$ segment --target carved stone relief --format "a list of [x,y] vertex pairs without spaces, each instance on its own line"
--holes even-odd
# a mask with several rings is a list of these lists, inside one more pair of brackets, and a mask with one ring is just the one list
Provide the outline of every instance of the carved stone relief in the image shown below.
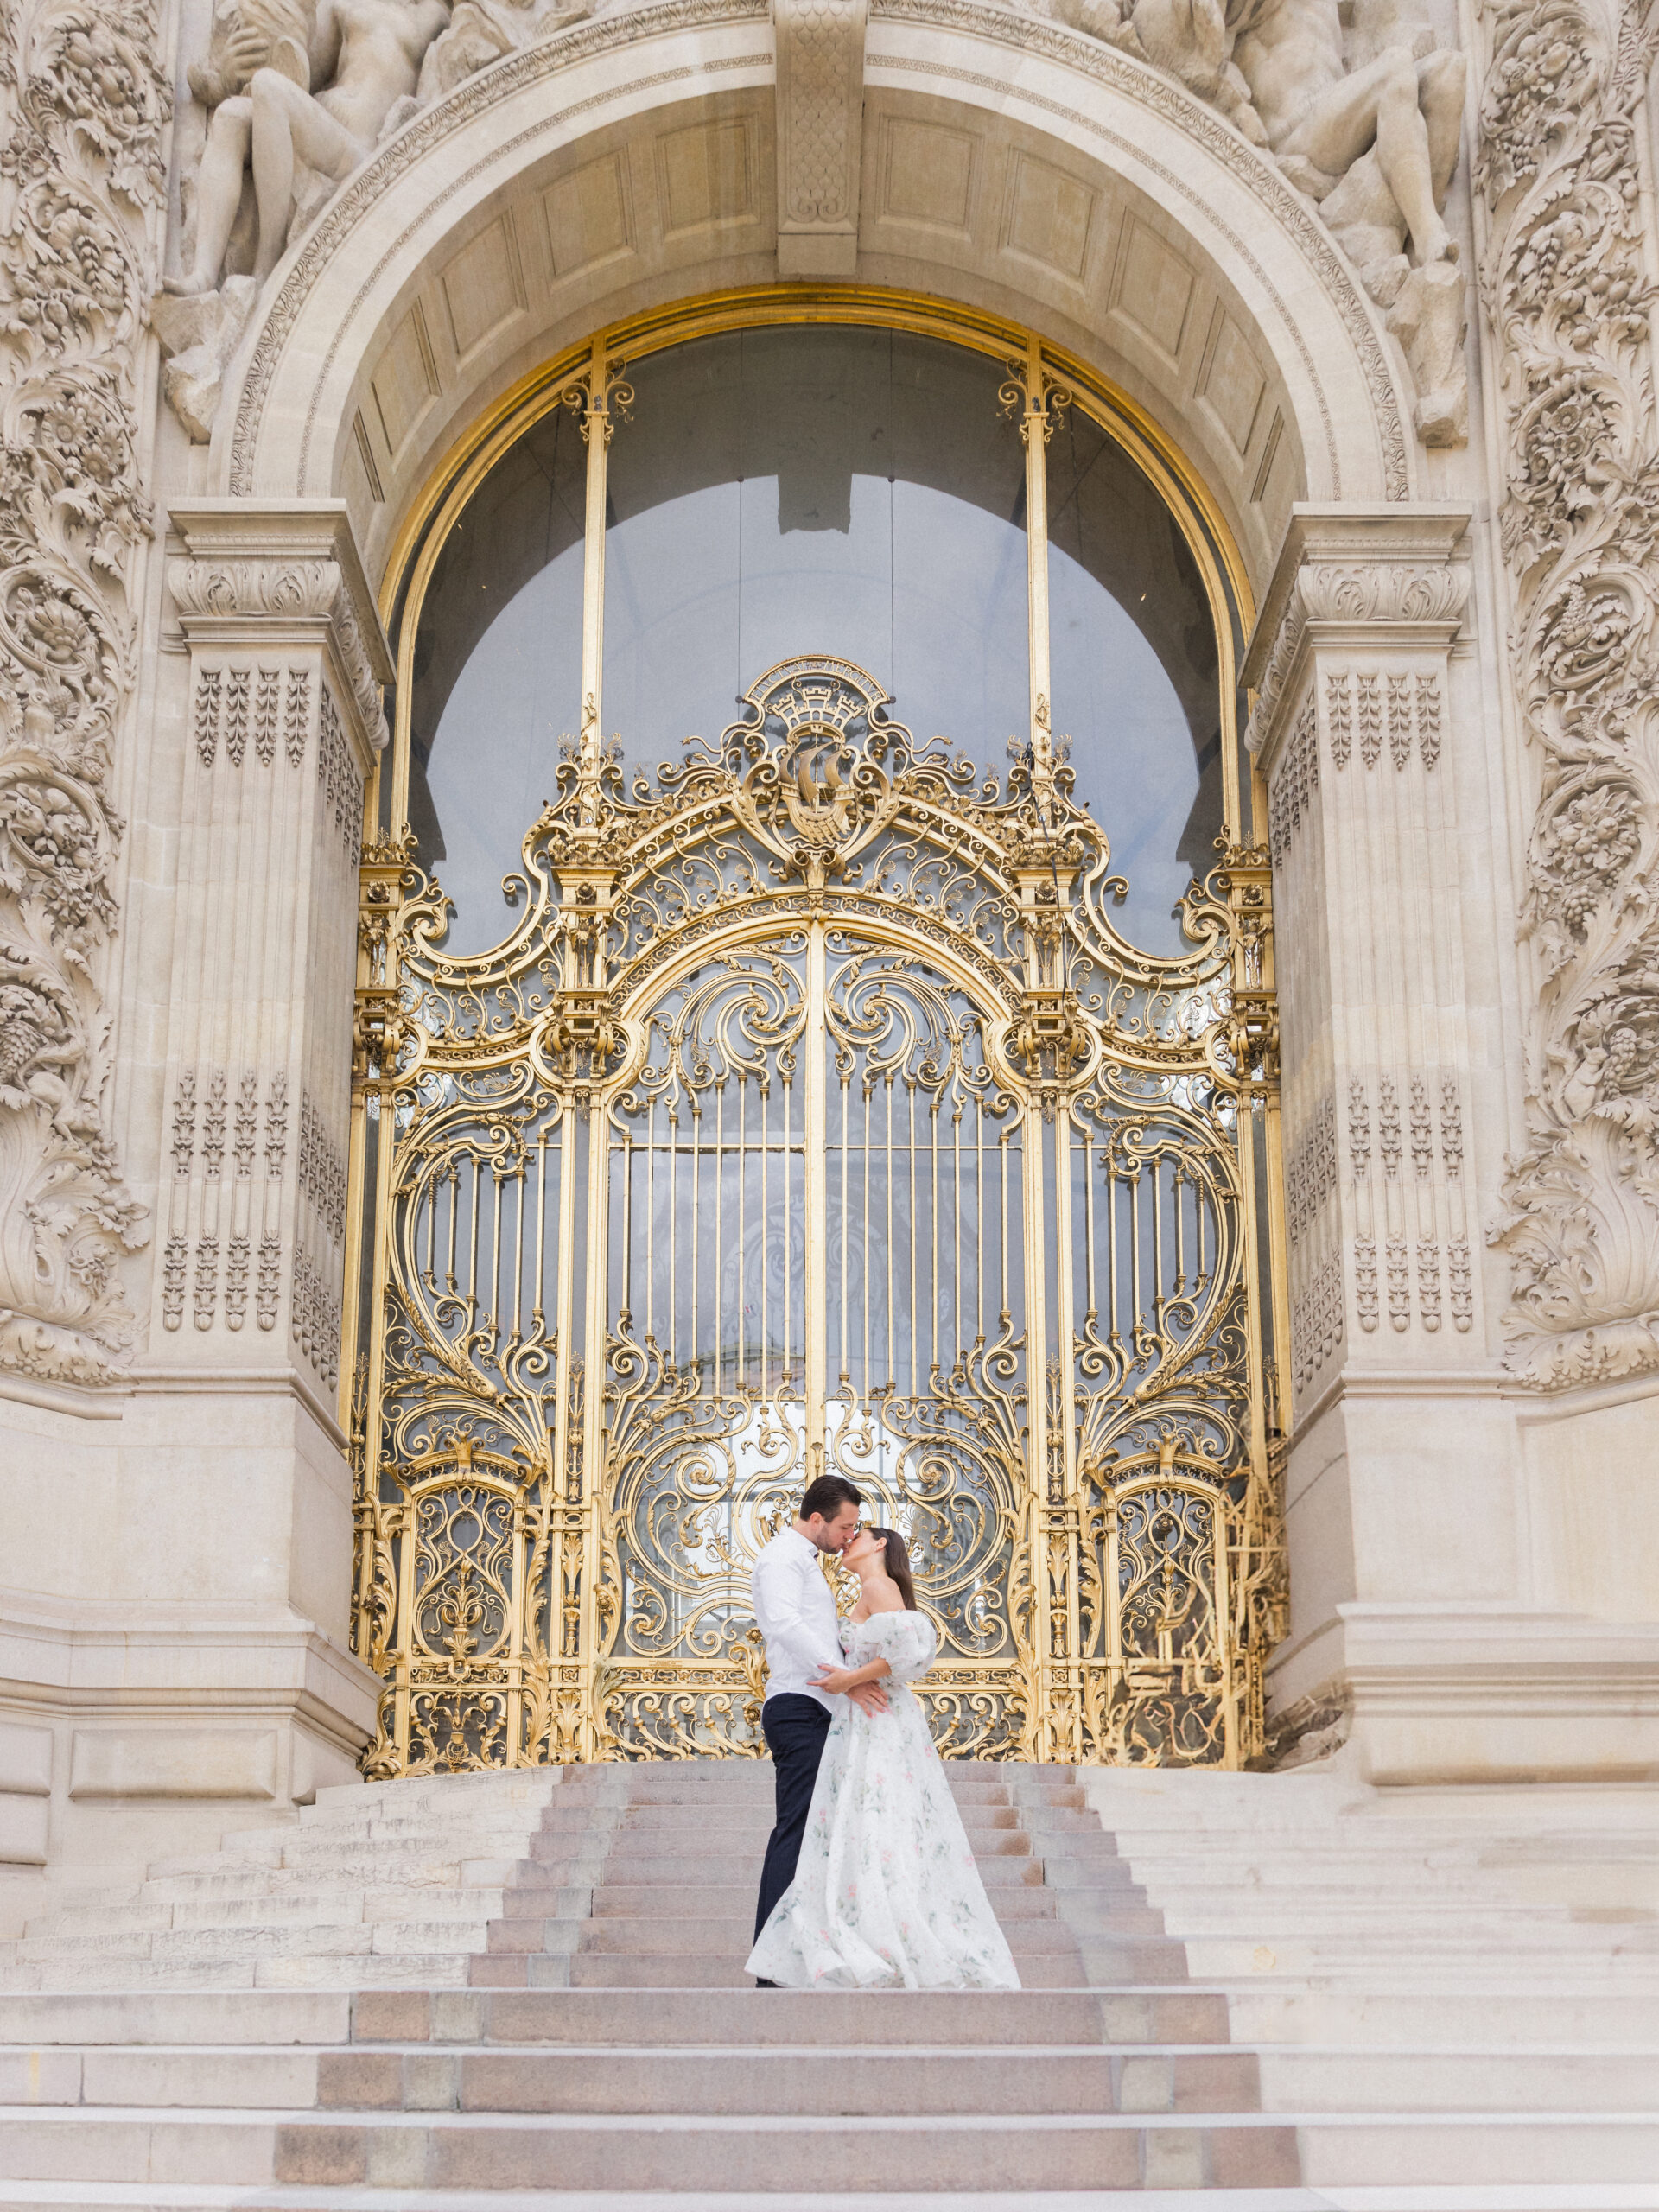
[[[188,761],[191,781],[177,865],[181,894],[199,901],[207,944],[251,901],[296,902],[306,926],[279,934],[266,950],[258,1004],[227,988],[219,967],[181,944],[174,978],[174,1176],[161,1294],[163,1327],[217,1332],[276,1333],[328,1391],[337,1381],[345,1242],[345,1145],[329,1122],[330,1079],[337,1079],[343,1112],[365,767],[386,737],[380,690],[391,664],[342,505],[264,508],[226,499],[171,511],[185,552],[168,562],[167,582],[192,658]],[[258,1338],[238,1347],[211,1338],[204,1351],[246,1361]],[[202,1065],[207,1039],[234,1057],[230,1065]]]
[[1292,1149],[1286,1170],[1287,1223],[1290,1251],[1292,1339],[1296,1395],[1303,1397],[1341,1348],[1345,1329],[1345,1290],[1337,1199],[1339,1182],[1335,1100],[1328,1092],[1319,1101],[1300,1141]]
[[308,1091],[301,1093],[297,1164],[298,1191],[302,1210],[297,1227],[290,1332],[294,1342],[329,1387],[338,1382],[341,1321],[341,1285],[346,1230],[346,1176],[344,1155]]
[[[1370,625],[1456,626],[1468,601],[1471,580],[1467,567],[1448,562],[1428,567],[1393,560],[1369,564],[1336,561],[1307,562],[1296,570],[1267,655],[1246,737],[1250,749],[1259,753],[1280,715],[1284,696],[1306,641],[1309,623],[1336,624],[1350,630]],[[1362,734],[1361,752],[1369,766],[1381,755],[1382,702],[1373,676],[1370,690],[1361,690],[1361,712],[1372,717],[1376,750],[1370,733]],[[1433,734],[1421,753],[1427,766],[1439,754],[1440,709],[1437,677],[1429,671],[1423,679],[1433,685],[1433,701],[1427,711]]]
[[[150,303],[149,318],[166,354],[163,393],[194,441],[207,442],[226,372],[252,317],[261,289],[294,233],[306,228],[332,194],[421,104],[421,86],[434,43],[455,33],[444,0],[354,0],[319,10],[314,0],[220,0],[213,15],[207,55],[187,72],[191,91],[207,113],[205,133],[181,175],[182,265]],[[477,54],[474,68],[507,48],[480,41],[479,26],[514,18],[543,13],[462,0],[460,54]],[[425,96],[447,88],[441,67]]]
[[851,276],[856,267],[863,90],[863,63],[868,0],[773,0],[777,62],[779,272],[785,276]]
[[111,1039],[105,985],[119,823],[109,801],[112,755],[136,683],[136,593],[150,511],[137,466],[137,360],[159,229],[168,92],[156,59],[156,22],[147,6],[67,0],[12,0],[0,22],[0,1363],[41,1380],[103,1384],[120,1373],[136,1325],[117,1274],[119,1255],[143,1242],[143,1213],[125,1188],[109,1122]]
[[1458,155],[1465,73],[1463,55],[1443,48],[1421,0],[1029,0],[1034,10],[1147,60],[1217,108],[1315,203],[1386,319],[1410,366],[1416,390],[1415,428],[1427,445],[1457,446],[1467,439],[1466,291],[1443,215]]
[[1383,1073],[1373,1086],[1357,1076],[1348,1085],[1347,1112],[1351,1201],[1356,1236],[1357,1308],[1362,1332],[1373,1334],[1381,1326],[1384,1301],[1390,1329],[1402,1335],[1416,1325],[1430,1336],[1440,1332],[1448,1305],[1455,1330],[1465,1333],[1473,1325],[1472,1276],[1464,1187],[1460,1087],[1455,1077],[1418,1072],[1403,1077]]
[[1269,803],[1269,846],[1274,866],[1282,866],[1304,818],[1309,811],[1319,785],[1319,755],[1316,702],[1310,688],[1271,784]]
[[257,1327],[269,1332],[276,1324],[275,1267],[280,1256],[280,1211],[286,1149],[287,1097],[285,1071],[275,1070],[264,1080],[256,1069],[244,1069],[233,1084],[227,1070],[181,1071],[175,1086],[170,1124],[172,1170],[167,1198],[161,1301],[163,1329],[177,1332],[183,1325],[188,1287],[194,1329],[206,1332],[222,1322],[233,1333],[246,1322],[251,1287]]
[[1654,705],[1659,689],[1659,437],[1651,316],[1656,296],[1641,235],[1646,186],[1637,140],[1659,25],[1595,0],[1524,0],[1482,13],[1491,54],[1482,98],[1476,180],[1490,216],[1483,282],[1497,347],[1506,474],[1500,533],[1514,601],[1509,633],[1516,692],[1541,774],[1519,930],[1535,959],[1540,992],[1531,1029],[1526,1145],[1506,1181],[1506,1218],[1494,1235],[1513,1265],[1507,1358],[1518,1377],[1545,1389],[1659,1369],[1659,769]]

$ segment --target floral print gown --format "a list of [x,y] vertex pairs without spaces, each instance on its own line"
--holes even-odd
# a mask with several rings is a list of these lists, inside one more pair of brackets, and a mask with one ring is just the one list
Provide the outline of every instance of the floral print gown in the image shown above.
[[927,1672],[938,1648],[932,1624],[919,1612],[901,1611],[841,1625],[847,1665],[856,1669],[879,1656],[889,1662],[888,1712],[871,1719],[846,1700],[826,1738],[794,1882],[773,1910],[747,1961],[747,1972],[782,1986],[801,1988],[1017,1988],[1020,1986],[1007,1942],[992,1911],[919,1700],[907,1685]]

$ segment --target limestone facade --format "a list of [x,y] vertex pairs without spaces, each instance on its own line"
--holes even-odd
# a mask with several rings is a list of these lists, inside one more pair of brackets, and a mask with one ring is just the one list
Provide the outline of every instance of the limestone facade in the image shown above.
[[[1370,1781],[1649,1777],[1659,1763],[1659,1009],[1656,482],[1653,26],[1605,0],[1518,0],[1386,25],[1346,73],[1379,72],[1370,132],[1433,145],[1459,61],[1469,87],[1444,217],[1459,254],[1424,257],[1370,150],[1323,169],[1221,43],[1176,50],[1153,10],[935,0],[664,0],[643,7],[455,9],[374,139],[301,176],[282,257],[260,285],[243,205],[211,298],[165,290],[194,254],[208,70],[232,67],[224,10],[25,0],[1,32],[0,372],[5,391],[0,608],[0,1859],[16,1872],[215,1834],[228,1802],[276,1814],[350,1775],[372,1731],[378,1685],[348,1649],[353,1483],[339,1416],[361,788],[385,736],[380,584],[441,456],[541,361],[621,317],[705,292],[823,277],[942,296],[1022,322],[1095,365],[1184,454],[1236,543],[1258,614],[1243,667],[1274,869],[1294,1355],[1287,1505],[1292,1615],[1272,1691],[1283,1757],[1339,1753]],[[264,60],[220,99],[280,100],[282,24],[266,10]]]

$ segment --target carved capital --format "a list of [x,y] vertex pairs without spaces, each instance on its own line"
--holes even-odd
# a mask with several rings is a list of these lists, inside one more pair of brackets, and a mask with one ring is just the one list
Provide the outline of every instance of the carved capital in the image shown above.
[[299,622],[325,620],[333,613],[342,590],[340,565],[331,561],[226,560],[174,560],[168,563],[167,581],[188,636],[203,633],[207,623],[267,618]]
[[214,642],[256,650],[265,645],[310,642],[321,645],[334,661],[342,710],[346,711],[365,761],[387,742],[379,687],[392,678],[392,659],[342,502],[302,499],[276,507],[235,499],[174,508],[171,520],[185,543],[188,556],[168,563],[168,582],[183,629],[194,647]]
[[863,102],[863,64],[868,0],[772,0],[777,49],[777,123],[779,274],[786,276],[851,276],[856,263]]
[[1468,566],[1452,558],[1470,520],[1467,510],[1449,507],[1363,509],[1296,507],[1244,662],[1244,681],[1256,695],[1246,737],[1249,749],[1265,760],[1274,753],[1287,726],[1287,710],[1300,695],[1306,656],[1316,645],[1379,645],[1394,652],[1417,647],[1444,652],[1458,635],[1471,582]]

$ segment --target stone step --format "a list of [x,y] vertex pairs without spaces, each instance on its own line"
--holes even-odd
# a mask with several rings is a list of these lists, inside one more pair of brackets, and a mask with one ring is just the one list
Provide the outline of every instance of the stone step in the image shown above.
[[723,2114],[1230,2111],[1376,2113],[1659,2113],[1659,2053],[1410,2051],[1379,2058],[1366,2050],[1303,2051],[1123,2045],[1111,2050],[1028,2043],[1004,2048],[856,2045],[826,2063],[821,2050],[707,2045],[681,2050],[567,2047],[563,2052],[449,2050],[423,2045],[381,2050],[206,2046],[0,2050],[0,2105],[289,2109],[298,2107],[639,2113],[696,2110]]
[[1379,2054],[1361,2047],[1292,2052],[1221,2046],[1058,2045],[1035,2039],[1006,2046],[848,2045],[827,2068],[820,2046],[566,2046],[556,2056],[545,2045],[447,2050],[425,2044],[379,2050],[239,2046],[0,2048],[0,2104],[287,2108],[302,2106],[506,2111],[881,2113],[1074,2111],[1464,2112],[1659,2112],[1659,2050],[1592,2054],[1566,2048],[1533,2052],[1438,2049]]
[[[196,2183],[136,2194],[128,2185],[93,2182],[48,2185],[0,2181],[0,2204],[8,2212],[346,2212],[370,2201],[389,2212],[480,2212],[480,2199],[473,2192],[421,2189],[376,2190],[369,2201],[359,2193],[271,2184],[250,2193]],[[859,2204],[868,2212],[1194,2212],[1189,2192],[1152,2189],[1068,2191],[1058,2202],[1052,2192],[1000,2192],[995,2196],[883,2191],[860,2194]],[[1592,2183],[1529,2184],[1524,2199],[1527,2212],[1655,2212],[1655,2192],[1640,2185]],[[529,2190],[514,2192],[512,2212],[661,2212],[665,2201],[659,2192]],[[1211,2195],[1202,2201],[1224,2212],[1327,2212],[1331,2203],[1297,2186]],[[1437,2192],[1433,2212],[1515,2212],[1515,2192],[1472,2185]],[[842,2212],[845,2197],[810,2191],[750,2195],[740,2201],[754,2212]],[[1421,2192],[1407,2188],[1370,2188],[1363,2199],[1364,2212],[1425,2212]],[[725,2192],[690,2191],[674,2196],[675,2212],[728,2212],[735,2200]],[[1363,2200],[1351,2194],[1348,2202],[1357,2209]]]
[[[531,1856],[536,1837],[511,1853],[495,1857],[453,1854],[447,1859],[379,1852],[352,1845],[336,1852],[319,1847],[290,1864],[250,1871],[241,1878],[266,1884],[272,1895],[309,1885],[439,1887],[466,1882],[491,1887],[518,1878],[519,1871],[535,1863]],[[605,1856],[606,1837],[571,1838],[568,1854],[597,1863]],[[168,1891],[189,1883],[191,1878],[175,1878],[165,1885]]]
[[1378,2183],[1432,2190],[1469,2183],[1510,2187],[1624,2181],[1649,2186],[1659,2166],[1659,2125],[1644,2115],[1319,2114],[1004,2115],[850,2119],[730,2118],[697,2113],[650,2117],[435,2113],[314,2116],[112,2107],[0,2112],[0,2169],[10,2182],[114,2182],[141,2173],[146,2192],[128,2200],[153,2212],[169,2200],[156,2192],[198,2183],[258,2189],[270,2178],[308,2189],[464,2189],[475,2206],[482,2191],[532,2189],[556,2172],[563,2190],[660,2190],[665,2201],[697,2190],[742,2196],[810,2189],[871,2196],[883,2192],[1194,2189],[1350,2189]]
[[[0,2044],[7,2045],[229,2044],[309,2045],[345,2043],[352,2034],[353,1998],[349,1992],[315,1995],[254,1991],[184,1993],[145,1991],[114,1993],[0,1993]],[[422,1993],[422,2019],[431,2022],[433,2004],[451,2001]],[[368,2004],[384,2001],[371,1995]]]
[[1546,2051],[1443,2047],[1382,2051],[1370,2046],[1302,2050],[1257,2047],[1262,2105],[1270,2111],[1508,2112],[1525,2116],[1541,2112],[1659,2113],[1659,2045],[1626,2051],[1589,2051],[1564,2045]]
[[1505,1944],[1516,1930],[1540,1945],[1580,1947],[1605,1944],[1614,1928],[1622,1948],[1659,1953],[1659,1924],[1652,1916],[1654,1907],[1599,1910],[1592,1921],[1573,1905],[1514,1907],[1496,1906],[1492,1901],[1382,1900],[1363,1897],[1349,1901],[1317,1892],[1265,1898],[1254,1893],[1239,1904],[1187,1891],[1173,1893],[1159,1883],[1156,1903],[1186,1933],[1206,1934],[1236,1929],[1246,1913],[1252,1929],[1269,1938],[1276,1932],[1309,1936],[1329,1930],[1348,1931],[1361,1940],[1376,1931],[1429,1942],[1458,1938],[1482,1945]]
[[[741,1915],[702,1917],[703,1899],[695,1900],[696,1917],[639,1918],[616,1915],[577,1923],[531,1923],[551,1928],[575,1925],[580,1931],[577,1947],[582,1952],[657,1955],[671,1953],[683,1955],[733,1955],[746,1956],[753,1942],[753,1901]],[[1048,1954],[1076,1955],[1076,1942],[1068,1929],[1054,1921],[1014,1922],[1004,1930],[1015,1957]],[[492,1924],[490,1948],[518,1947],[497,1942],[497,1930],[518,1925],[509,1919]]]
[[1066,1989],[1056,1992],[759,1991],[746,1983],[725,1991],[550,1988],[479,1991],[461,1998],[417,1990],[361,1993],[353,2005],[353,2034],[356,2044],[467,2042],[522,2044],[660,2046],[771,2044],[849,2050],[865,2044],[975,2047],[984,2044],[1213,2044],[1227,2041],[1227,2002],[1218,1992],[1182,1987],[1128,1992]]
[[[563,1955],[497,1955],[469,1961],[474,1986],[591,1989],[747,1989],[753,1986],[741,1967],[747,1945],[737,1955],[666,1955],[657,1956],[600,1952]],[[1015,1955],[1023,1986],[1038,1990],[1076,1988],[1086,1980],[1076,1955]],[[1171,1980],[1168,1962],[1160,1958],[1147,1961],[1146,1979]],[[1138,1979],[1132,1972],[1109,1977],[1119,1983]]]
[[[774,1808],[771,1797],[746,1808],[711,1800],[706,1808],[652,1802],[620,1808],[611,1826],[627,1834],[671,1831],[723,1836],[760,1837],[763,1842],[773,1824]],[[999,1831],[1099,1838],[1100,1830],[1089,1814],[1066,1816],[1078,1823],[1074,1827],[1040,1829],[1013,1806],[969,1802],[956,1808],[969,1834]],[[578,1810],[567,1801],[552,1807],[539,1833],[547,1835],[584,1824]]]
[[[666,1882],[636,1884],[631,1868],[620,1870],[612,1861],[606,1881],[591,1892],[592,1916],[677,1919],[684,1909],[683,1895]],[[758,1872],[751,1866],[747,1879],[722,1884],[689,1884],[686,1890],[696,1897],[699,1910],[715,1916],[738,1919],[752,1917],[756,1904]],[[1053,1919],[1058,1916],[1058,1895],[1037,1885],[1003,1882],[995,1885],[992,1904],[1000,1920]],[[543,1897],[558,1897],[566,1892],[517,1891],[509,1893],[505,1911],[515,1918],[561,1909],[541,1904]],[[1128,1904],[1120,1915],[1125,1924],[1137,1918],[1156,1932],[1163,1932],[1160,1917]]]
[[501,1913],[505,1888],[421,1886],[385,1890],[315,1889],[240,1898],[183,1897],[166,1904],[89,1908],[48,1916],[29,1923],[26,1942],[48,1942],[70,1952],[90,1942],[130,1935],[158,1936],[209,1930],[344,1926],[412,1918],[483,1922]]
[[1369,1975],[1346,1984],[1325,1976],[1316,1982],[1258,1976],[1225,1984],[1234,2037],[1242,2041],[1298,2049],[1313,2045],[1356,2044],[1380,2050],[1443,2044],[1521,2050],[1569,2046],[1607,2052],[1659,2045],[1659,1993],[1605,1988],[1576,1990],[1555,1972],[1497,1991],[1481,1986],[1484,1976],[1466,1970],[1453,1986],[1416,1986],[1396,1975],[1389,1985]]
[[376,1952],[416,1954],[480,1951],[486,1948],[490,1920],[481,1916],[471,1921],[442,1919],[368,1922],[358,1920],[333,1922],[306,1919],[292,1924],[192,1929],[129,1936],[95,1935],[23,1942],[17,1948],[22,1964],[73,1962],[103,1958],[107,1963],[147,1961],[159,1966],[296,1957],[351,1956]]
[[1582,1945],[1576,1958],[1572,1947],[1531,1940],[1519,1922],[1502,1941],[1458,1941],[1447,1936],[1431,1944],[1403,1929],[1392,1937],[1382,1932],[1362,1941],[1346,1940],[1336,1933],[1322,1937],[1184,1936],[1179,1938],[1194,1974],[1206,1980],[1226,1980],[1272,1972],[1295,1977],[1386,1974],[1403,1968],[1425,1982],[1434,1975],[1454,1978],[1473,1970],[1494,1989],[1511,1981],[1535,1982],[1551,1972],[1590,1976],[1599,1982],[1659,1990],[1659,1957],[1650,1952],[1624,1954],[1607,1946]]
[[614,2046],[440,2053],[428,2049],[326,2053],[313,2060],[321,2107],[627,2116],[691,2112],[725,2115],[855,2117],[1252,2111],[1258,2106],[1256,2054],[1230,2050],[1176,2052],[1024,2045],[978,2049],[860,2046],[840,2050],[828,2065],[821,2050],[789,2051],[768,2044],[750,2048],[626,2049]]
[[[742,1829],[699,1822],[690,1830],[669,1824],[620,1828],[613,1839],[580,1840],[578,1851],[595,1847],[623,1854],[656,1857],[672,1856],[677,1839],[696,1841],[711,1856],[738,1858],[758,1867],[763,1856],[772,1825],[769,1821]],[[1020,1829],[1007,1827],[980,1831],[969,1827],[967,1835],[976,1857],[1007,1855],[1027,1859],[1035,1855],[1031,1837]],[[572,1840],[569,1832],[550,1832],[537,1837],[526,1854],[534,1859],[556,1859],[572,1852]],[[1109,1853],[1102,1855],[1109,1863],[1116,1863]]]
[[[636,1885],[667,1886],[690,1891],[747,1885],[752,1894],[758,1885],[760,1859],[750,1854],[703,1855],[664,1858],[659,1852],[639,1853],[619,1844],[602,1860],[606,1880]],[[988,1888],[1044,1887],[1045,1861],[1012,1853],[978,1854],[981,1876]],[[1116,1881],[1103,1885],[1117,1891],[1129,1888],[1126,1872]],[[524,1865],[542,1871],[557,1861],[528,1861]]]
[[149,1992],[351,1991],[360,1988],[467,1988],[474,1954],[358,1954],[247,1957],[142,1961],[142,1975],[96,1958],[64,1961],[14,1970],[0,1980],[0,1994]]
[[371,2184],[481,2190],[530,2189],[556,2172],[565,2189],[719,2189],[734,2194],[812,2187],[858,2193],[900,2189],[994,2190],[1175,2185],[1202,2188],[1282,2185],[1300,2179],[1294,2129],[1250,2115],[1166,2115],[1154,2128],[1131,2116],[1057,2114],[830,2119],[754,2116],[742,2121],[696,2113],[656,2120],[613,2116],[398,2114],[278,2125],[276,2159],[278,2181],[338,2187]]

